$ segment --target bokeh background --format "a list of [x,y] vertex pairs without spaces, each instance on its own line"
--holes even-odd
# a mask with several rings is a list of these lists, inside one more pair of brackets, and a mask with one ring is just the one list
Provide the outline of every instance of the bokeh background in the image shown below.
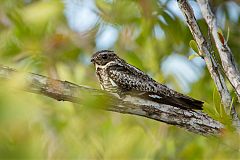
[[[189,41],[193,39],[175,0],[26,0],[0,0],[0,64],[14,68],[21,71],[32,72],[67,81],[96,88],[100,88],[96,78],[94,68],[89,61],[91,56],[96,50],[109,49],[113,50],[122,58],[146,72],[159,82],[163,83],[176,90],[205,101],[205,112],[223,123],[228,123],[228,118],[223,111],[217,91],[203,60],[199,56],[189,61],[189,56],[195,53],[189,46]],[[44,96],[33,94],[13,89],[22,85],[21,77],[16,76],[9,80],[0,82],[0,159],[7,159],[138,159],[240,159],[240,137],[229,129],[224,130],[222,137],[205,137],[191,133],[181,129],[141,117],[108,112],[96,109],[103,104],[87,101],[82,105],[74,104],[67,102],[59,102]],[[228,43],[233,52],[237,62],[240,63],[240,10],[239,1],[213,0],[211,3],[225,38],[229,32]],[[200,11],[195,1],[190,1],[202,31],[206,37],[208,32]],[[239,112],[239,107],[234,97],[233,102]],[[232,87],[228,84],[230,90],[234,96]]]

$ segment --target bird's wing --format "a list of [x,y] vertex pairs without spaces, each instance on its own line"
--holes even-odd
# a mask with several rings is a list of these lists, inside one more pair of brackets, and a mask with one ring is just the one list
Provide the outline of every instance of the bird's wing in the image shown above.
[[[202,109],[202,106],[203,102],[199,101],[170,89],[164,85],[158,83],[151,78],[143,72],[140,70],[132,66],[128,65],[129,66],[116,64],[117,65],[110,66],[107,70],[109,78],[120,88],[122,92],[124,92],[128,94],[134,94],[134,95],[160,103],[167,104],[182,108],[201,109]],[[129,67],[133,67],[134,68],[129,68]]]
[[150,91],[150,89],[148,89],[150,86],[148,82],[147,84],[147,78],[149,78],[149,77],[139,70],[134,67],[135,68],[128,68],[128,67],[124,65],[116,64],[117,65],[109,66],[109,68],[107,70],[108,75],[110,79],[114,81],[119,88],[126,92],[129,91]]

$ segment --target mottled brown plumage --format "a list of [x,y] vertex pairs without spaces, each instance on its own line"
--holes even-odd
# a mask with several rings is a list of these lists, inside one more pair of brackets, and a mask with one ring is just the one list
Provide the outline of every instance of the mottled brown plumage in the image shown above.
[[117,56],[113,51],[105,50],[97,52],[92,56],[91,62],[95,65],[96,71],[97,76],[100,82],[101,88],[107,91],[117,93],[121,97],[127,95],[132,95],[143,98],[151,100],[155,102],[166,104],[186,109],[202,109],[203,102],[177,92],[171,89],[164,85],[157,82],[150,77],[139,69],[127,63],[122,59]]

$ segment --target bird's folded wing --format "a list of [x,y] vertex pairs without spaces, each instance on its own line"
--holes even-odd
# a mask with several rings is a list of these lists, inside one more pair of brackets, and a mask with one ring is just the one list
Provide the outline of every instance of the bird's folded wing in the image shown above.
[[108,75],[111,80],[119,87],[120,91],[126,93],[124,94],[129,94],[150,100],[159,103],[171,105],[176,106],[174,107],[197,109],[202,109],[203,102],[199,101],[170,89],[164,85],[158,83],[140,71],[136,73],[136,68],[132,69],[125,66],[119,65],[115,65],[108,68]]

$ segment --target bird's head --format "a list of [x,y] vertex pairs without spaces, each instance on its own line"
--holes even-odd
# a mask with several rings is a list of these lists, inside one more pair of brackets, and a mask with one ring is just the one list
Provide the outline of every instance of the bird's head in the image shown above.
[[94,54],[91,59],[91,62],[95,65],[103,66],[109,63],[110,62],[112,63],[117,62],[118,58],[119,59],[117,55],[112,51],[108,50],[101,50],[103,51],[99,51]]

